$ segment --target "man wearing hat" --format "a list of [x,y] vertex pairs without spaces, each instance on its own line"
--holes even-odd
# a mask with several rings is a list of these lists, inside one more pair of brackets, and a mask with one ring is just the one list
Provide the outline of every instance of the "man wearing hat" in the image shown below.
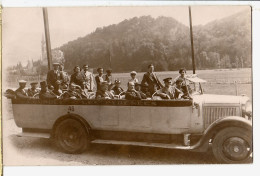
[[161,89],[156,93],[163,99],[174,99],[175,91],[174,87],[171,86],[172,82],[172,78],[166,78],[163,80],[165,84],[165,86]]
[[89,91],[93,91],[94,89],[94,78],[93,74],[89,71],[88,72],[89,66],[85,64],[84,66],[83,64],[83,69],[82,71],[84,83],[82,84],[84,84],[84,88],[88,90]]
[[111,90],[113,86],[112,81],[113,83],[112,70],[113,69],[107,69],[106,72],[107,74],[105,76],[105,81],[107,81],[108,85],[109,85],[108,90]]
[[127,82],[131,82],[138,83],[138,79],[136,78],[137,72],[135,71],[131,71],[133,72],[130,72],[131,79]]
[[19,87],[15,92],[16,97],[20,99],[29,99],[33,97],[29,97],[28,94],[27,90],[25,89],[26,85],[27,82],[24,80],[20,80],[19,83]]
[[128,100],[141,100],[142,98],[139,92],[135,90],[135,83],[133,82],[128,82],[128,90],[126,92],[125,98]]
[[148,84],[148,88],[151,95],[155,92],[163,87],[162,83],[160,81],[154,71],[154,66],[155,65],[152,64],[148,65],[148,72],[144,74],[143,78],[141,83],[142,85],[146,83]]
[[97,70],[98,74],[95,78],[96,83],[97,87],[97,90],[101,90],[100,89],[101,82],[105,81],[105,76],[103,74],[103,68],[98,68]]
[[100,83],[100,91],[99,89],[96,93],[96,99],[114,99],[114,95],[108,90],[108,86],[109,86],[107,82],[105,81],[104,81]]
[[59,98],[60,97],[54,94],[50,91],[48,90],[48,86],[46,82],[47,81],[42,81],[41,83],[40,81],[41,90],[39,94],[39,98],[43,100],[50,100]]
[[114,83],[114,87],[110,90],[112,90],[114,95],[119,95],[119,94],[124,92],[123,88],[121,88],[121,81],[117,79],[116,79]]
[[58,63],[53,63],[53,70],[50,70],[47,75],[47,84],[50,89],[53,89],[55,85],[55,84],[57,81],[62,82],[62,78],[59,68],[60,64]]
[[32,88],[28,89],[28,96],[33,97],[37,94],[39,93],[39,89],[38,91],[37,88],[38,82],[33,82],[29,85],[31,85],[31,87]]

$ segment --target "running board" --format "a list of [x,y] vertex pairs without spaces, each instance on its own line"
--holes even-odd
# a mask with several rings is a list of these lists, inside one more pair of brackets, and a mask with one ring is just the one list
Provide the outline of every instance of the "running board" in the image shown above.
[[139,146],[154,147],[162,148],[175,149],[191,150],[194,148],[190,146],[185,146],[173,144],[156,143],[142,142],[126,141],[107,140],[96,139],[96,140],[91,141],[91,143],[100,144],[106,144],[123,145]]
[[16,136],[21,137],[30,137],[45,138],[50,138],[50,134],[48,133],[42,133],[28,132],[24,132],[16,134]]

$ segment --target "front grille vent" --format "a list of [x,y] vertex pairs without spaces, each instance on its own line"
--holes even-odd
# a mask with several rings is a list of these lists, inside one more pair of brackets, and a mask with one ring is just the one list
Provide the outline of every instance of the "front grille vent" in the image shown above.
[[204,106],[203,108],[204,126],[206,128],[215,121],[221,118],[228,116],[234,116],[239,115],[239,107],[224,107],[208,106]]

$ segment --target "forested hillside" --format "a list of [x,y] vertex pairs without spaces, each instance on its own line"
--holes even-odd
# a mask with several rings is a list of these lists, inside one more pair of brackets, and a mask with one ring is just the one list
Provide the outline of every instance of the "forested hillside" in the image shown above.
[[[82,65],[86,63],[90,65],[90,67],[95,68],[100,66],[105,68],[112,67],[114,72],[124,72],[132,70],[141,71],[145,71],[149,63],[155,63],[157,71],[177,70],[181,67],[191,68],[191,52],[189,28],[181,23],[170,17],[159,17],[155,19],[149,16],[143,16],[122,21],[122,22],[101,28],[97,28],[94,32],[76,40],[67,43],[59,48],[64,52],[65,62],[65,67],[70,70],[76,65]],[[251,21],[250,12],[242,12],[220,20],[214,21],[202,26],[194,26],[194,39],[195,57],[197,69],[228,68],[247,67],[251,67]]]

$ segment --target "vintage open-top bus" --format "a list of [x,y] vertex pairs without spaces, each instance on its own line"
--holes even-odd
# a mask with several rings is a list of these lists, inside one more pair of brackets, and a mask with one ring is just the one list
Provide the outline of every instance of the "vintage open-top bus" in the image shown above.
[[18,127],[22,128],[22,133],[18,136],[27,136],[49,138],[55,139],[58,146],[64,151],[68,153],[80,153],[86,150],[91,143],[97,143],[156,147],[204,152],[211,148],[217,160],[223,163],[241,163],[252,162],[252,107],[249,98],[245,96],[214,95],[204,94],[201,84],[205,81],[195,76],[187,77],[190,83],[190,92],[192,99],[170,100],[162,100],[155,96],[151,99],[147,100],[126,100],[122,98],[106,100],[90,99],[68,100],[62,99],[52,100],[30,99],[18,99],[14,97],[11,98],[15,123]]

